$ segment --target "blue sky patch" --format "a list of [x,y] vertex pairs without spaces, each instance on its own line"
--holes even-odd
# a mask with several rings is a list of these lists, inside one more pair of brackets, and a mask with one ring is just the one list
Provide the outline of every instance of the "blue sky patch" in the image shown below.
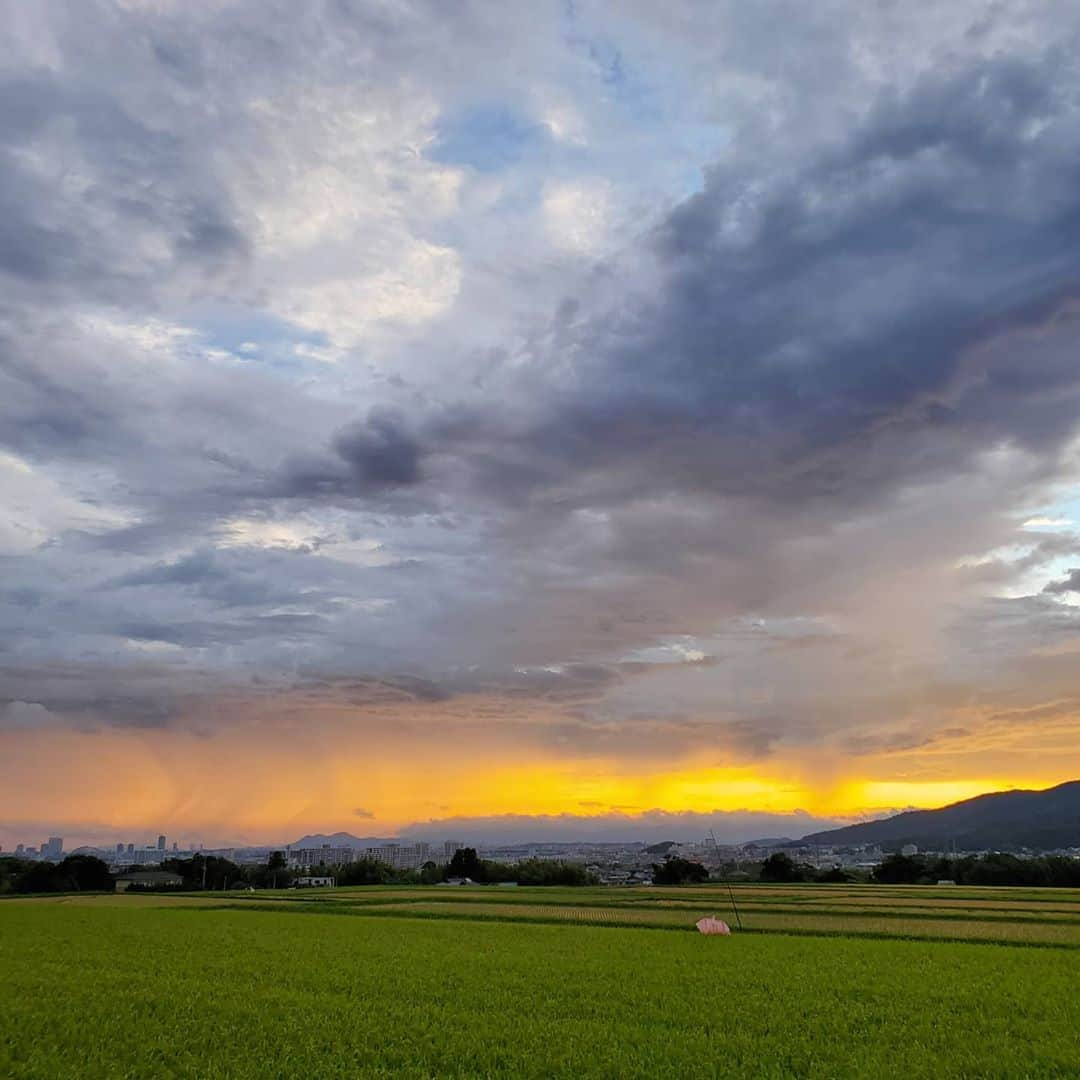
[[232,308],[219,307],[202,310],[190,318],[190,323],[201,335],[205,346],[226,351],[239,358],[281,372],[295,371],[308,367],[308,362],[296,353],[296,346],[326,347],[330,343],[325,333],[304,328],[260,310],[242,307]]
[[438,123],[437,140],[427,155],[430,159],[444,164],[470,167],[482,172],[498,172],[515,164],[530,150],[551,141],[547,127],[511,108],[499,105],[481,105],[448,114]]

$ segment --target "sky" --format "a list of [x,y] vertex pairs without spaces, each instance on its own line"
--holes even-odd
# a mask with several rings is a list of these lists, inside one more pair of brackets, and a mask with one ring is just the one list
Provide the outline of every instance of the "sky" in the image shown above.
[[836,823],[1011,787],[1045,787],[1080,775],[1080,10],[1054,2],[569,0],[498,4],[433,0],[0,0],[0,701],[0,842],[151,840],[270,843],[317,831],[483,839],[795,836]]

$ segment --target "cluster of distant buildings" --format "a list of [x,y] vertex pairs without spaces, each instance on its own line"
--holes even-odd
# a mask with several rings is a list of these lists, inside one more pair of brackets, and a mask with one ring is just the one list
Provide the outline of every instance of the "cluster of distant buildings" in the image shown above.
[[60,862],[68,853],[94,855],[113,867],[156,867],[168,858],[189,858],[196,854],[217,856],[239,864],[265,863],[273,851],[283,851],[290,868],[307,869],[320,866],[341,866],[365,859],[374,859],[400,869],[416,869],[428,862],[449,863],[455,853],[465,846],[461,841],[451,841],[435,844],[424,842],[407,843],[389,842],[372,846],[329,846],[308,847],[274,846],[211,849],[189,844],[182,848],[175,840],[169,847],[166,835],[160,834],[155,844],[140,845],[130,842],[117,842],[114,847],[80,847],[65,852],[63,837],[51,837],[37,846],[18,844],[13,852],[5,852],[0,847],[0,856],[9,855],[32,861]]
[[285,852],[288,865],[292,868],[308,869],[321,866],[340,866],[367,859],[375,860],[399,869],[418,869],[429,861],[444,864],[449,863],[457,851],[463,849],[465,845],[459,841],[446,841],[440,845],[418,842],[410,844],[388,843],[363,847],[322,845],[317,847],[287,848]]
[[[670,856],[699,863],[712,872],[724,867],[737,879],[740,869],[782,851],[798,862],[824,871],[836,867],[851,870],[871,870],[889,854],[877,845],[843,846],[812,845],[788,839],[766,840],[738,845],[722,845],[710,838],[696,843],[536,843],[478,847],[480,856],[493,862],[512,863],[533,859],[581,863],[605,885],[644,885],[652,882],[652,866]],[[290,869],[311,871],[321,867],[343,866],[365,859],[376,860],[398,869],[419,869],[429,862],[446,865],[465,844],[459,840],[434,843],[389,841],[368,845],[271,846],[211,849],[189,844],[182,848],[175,840],[170,847],[163,833],[154,844],[116,843],[114,848],[80,847],[66,853],[62,837],[50,837],[38,846],[17,845],[14,851],[0,853],[24,859],[58,862],[67,854],[92,854],[115,868],[157,867],[167,858],[189,858],[195,854],[217,856],[239,864],[265,863],[272,852],[283,851]],[[919,849],[913,843],[900,848],[903,855],[918,855]],[[986,854],[951,851],[949,855]]]
[[0,848],[0,855],[6,855],[28,860],[59,861],[64,857],[64,842],[62,837],[49,837],[48,840],[42,842],[40,847],[18,843],[14,851],[4,852]]
[[20,858],[56,861],[63,857],[63,839],[59,837],[50,837],[38,847],[28,846],[18,844],[13,854]]
[[[534,843],[480,847],[481,856],[494,862],[511,863],[534,859],[582,863],[605,884],[634,885],[651,883],[651,866],[669,855],[697,862],[712,870],[726,864],[759,861],[774,851],[785,851],[800,861],[824,869],[839,865],[856,869],[873,867],[885,857],[877,848],[847,849],[808,847],[793,841],[763,841],[756,844],[723,846],[710,839],[699,842],[646,845],[642,843]],[[460,840],[435,843],[390,841],[369,845],[272,846],[206,849],[201,845],[169,843],[162,833],[152,845],[118,841],[114,847],[80,847],[66,853],[62,837],[50,837],[38,847],[19,844],[11,854],[23,859],[59,862],[66,854],[90,854],[115,867],[157,867],[167,858],[189,858],[195,854],[214,855],[239,864],[265,863],[273,851],[284,851],[288,867],[301,870],[348,865],[369,858],[399,869],[417,869],[429,862],[448,865],[455,853],[467,845]]]
[[70,851],[65,850],[63,837],[50,837],[39,846],[17,844],[14,851],[5,852],[0,848],[0,856],[9,855],[25,860],[59,862],[67,855],[76,854],[93,855],[111,865],[133,866],[138,865],[157,865],[167,857],[188,857],[195,852],[190,845],[182,850],[174,840],[170,850],[167,846],[167,837],[163,834],[158,836],[155,844],[138,845],[134,843],[116,842],[115,848],[107,847],[80,846]]

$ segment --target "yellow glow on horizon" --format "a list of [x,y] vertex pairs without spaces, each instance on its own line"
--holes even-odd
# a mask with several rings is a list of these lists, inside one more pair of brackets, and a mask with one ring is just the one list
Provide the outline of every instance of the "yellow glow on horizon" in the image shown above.
[[736,810],[751,808],[774,812],[789,812],[803,806],[811,794],[801,787],[793,787],[788,780],[763,776],[743,768],[720,768],[667,771],[632,771],[613,762],[577,762],[555,761],[543,764],[501,766],[495,776],[468,776],[455,798],[454,814],[466,816],[505,813],[536,814],[580,813],[581,804],[591,804],[595,812],[623,811],[632,813],[656,808],[676,812],[705,809]]
[[175,731],[106,731],[88,735],[46,732],[12,734],[10,750],[21,771],[0,789],[0,816],[9,830],[52,821],[68,830],[81,821],[100,833],[136,834],[149,828],[193,839],[277,842],[317,830],[387,835],[411,825],[420,833],[426,821],[511,815],[597,817],[610,814],[636,815],[654,810],[672,813],[748,812],[786,814],[801,811],[818,818],[843,818],[910,807],[933,808],[980,794],[1018,787],[1043,788],[1070,778],[1070,761],[1061,763],[1066,775],[1010,776],[1003,770],[978,777],[903,779],[888,776],[888,760],[839,762],[806,757],[729,765],[608,758],[578,758],[506,744],[481,752],[475,744],[438,740],[421,744],[386,732],[377,746],[336,732],[323,740],[315,727],[298,755],[295,733],[276,733],[253,744],[247,729],[219,734],[211,741]]
[[895,780],[875,780],[853,781],[843,786],[843,795],[840,802],[855,810],[879,810],[912,807],[923,809],[937,808],[985,794],[1019,788],[1039,789],[1054,785],[1041,781],[1024,782],[1013,779],[958,779],[917,781]]

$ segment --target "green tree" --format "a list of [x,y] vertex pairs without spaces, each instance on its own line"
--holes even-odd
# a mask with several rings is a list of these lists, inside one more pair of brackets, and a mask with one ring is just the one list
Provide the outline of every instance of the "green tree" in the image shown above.
[[419,877],[422,884],[435,884],[445,879],[445,875],[446,868],[437,864],[433,861],[428,860],[420,869]]
[[975,862],[968,873],[966,882],[977,885],[1015,885],[1038,886],[1048,884],[1047,867],[1042,859],[1021,859],[1014,855],[1002,853],[991,853]]
[[512,875],[510,879],[521,885],[560,886],[583,886],[596,883],[595,877],[589,874],[585,866],[579,863],[533,859],[528,859],[520,862],[509,868]]
[[16,884],[28,870],[32,869],[35,864],[29,860],[13,857],[0,857],[0,893],[15,891]]
[[474,848],[461,848],[455,852],[448,867],[447,877],[466,877],[478,882],[488,881],[485,864],[479,857]]
[[29,864],[27,868],[13,883],[13,890],[20,893],[33,893],[61,891],[56,866],[50,862],[44,861]]
[[806,876],[805,871],[784,852],[775,852],[761,863],[760,875],[761,881],[788,883],[804,881]]
[[167,859],[162,861],[160,869],[180,875],[184,880],[184,887],[190,889],[224,889],[230,884],[244,879],[244,874],[240,867],[231,861],[220,857],[197,853],[189,859]]
[[88,855],[68,855],[57,868],[56,876],[61,888],[66,891],[114,891],[115,885],[108,867],[100,858]]
[[273,889],[277,887],[279,874],[284,878],[287,873],[287,860],[285,854],[281,851],[275,851],[270,854],[266,868],[266,873],[270,880],[270,885]]
[[853,879],[852,875],[840,867],[833,867],[818,874],[816,880],[822,883],[850,883]]
[[338,883],[342,885],[374,885],[394,883],[397,876],[393,867],[386,863],[372,858],[363,858],[337,868],[335,875]]
[[873,879],[877,882],[887,884],[915,884],[929,879],[927,861],[919,856],[907,856],[897,853],[890,855],[873,870]]
[[670,885],[677,885],[698,883],[708,880],[709,874],[707,869],[703,865],[682,858],[669,855],[662,864],[652,864],[653,880],[655,884]]

